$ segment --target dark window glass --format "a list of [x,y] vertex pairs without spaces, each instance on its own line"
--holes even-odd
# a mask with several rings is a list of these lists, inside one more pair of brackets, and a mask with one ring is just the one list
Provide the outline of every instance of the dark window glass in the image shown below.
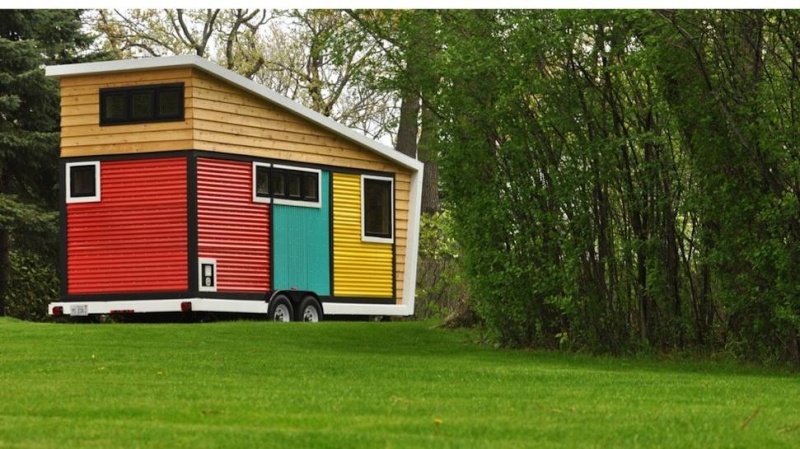
[[127,115],[126,108],[126,96],[123,94],[111,94],[105,96],[103,104],[103,117],[104,121],[116,121],[125,120]]
[[171,117],[175,117],[181,115],[183,99],[182,90],[176,89],[172,89],[168,90],[164,90],[159,93],[158,102],[158,116],[162,118]]
[[94,165],[70,166],[70,194],[72,198],[88,197],[92,197],[96,195],[96,173]]
[[153,104],[153,92],[146,91],[132,94],[131,97],[131,118],[134,120],[154,119]]
[[270,195],[269,176],[269,167],[263,166],[256,166],[256,196],[261,197],[267,197]]
[[137,123],[182,120],[184,116],[183,100],[184,96],[184,89],[182,84],[169,84],[165,85],[138,86],[127,88],[100,89],[101,118],[101,125],[117,125],[131,123]]
[[364,233],[367,236],[392,238],[391,210],[391,189],[392,183],[389,181],[370,179],[364,179],[364,224],[365,228]]
[[315,202],[319,201],[319,173],[288,169],[277,168],[255,165],[255,196],[267,198],[286,199],[297,201]]
[[303,176],[304,191],[303,198],[309,201],[318,201],[318,173],[305,173]]
[[286,195],[285,180],[285,173],[281,170],[273,170],[273,187],[272,194],[276,197],[283,197]]
[[298,199],[302,197],[301,192],[301,176],[299,172],[293,171],[289,171],[286,175],[286,187],[288,197],[295,199],[296,198]]

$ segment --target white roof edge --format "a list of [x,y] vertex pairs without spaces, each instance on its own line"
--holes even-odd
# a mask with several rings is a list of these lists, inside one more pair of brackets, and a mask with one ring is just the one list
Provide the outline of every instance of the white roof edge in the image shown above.
[[414,171],[420,171],[424,165],[419,161],[365,136],[317,112],[303,106],[268,88],[196,55],[171,56],[84,63],[52,66],[46,66],[46,77],[57,78],[73,76],[168,68],[187,67],[197,68],[211,74],[266,100],[282,107],[342,137],[396,162],[401,165]]

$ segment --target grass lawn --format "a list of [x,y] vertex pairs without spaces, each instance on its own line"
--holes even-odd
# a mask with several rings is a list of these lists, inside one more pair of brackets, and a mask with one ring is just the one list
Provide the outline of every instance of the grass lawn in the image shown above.
[[800,376],[718,364],[617,359],[523,351],[497,350],[472,343],[469,333],[430,329],[430,323],[305,323],[229,322],[206,324],[115,324],[100,325],[34,324],[0,318],[0,448],[176,448],[233,447],[394,448],[521,448],[800,448]]

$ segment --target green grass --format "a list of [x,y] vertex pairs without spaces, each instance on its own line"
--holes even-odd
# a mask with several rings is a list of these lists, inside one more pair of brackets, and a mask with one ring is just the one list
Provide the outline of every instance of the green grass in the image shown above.
[[41,448],[141,448],[268,447],[359,448],[481,447],[492,448],[800,448],[800,378],[795,374],[768,372],[722,364],[613,359],[526,351],[497,350],[472,343],[469,333],[430,329],[430,323],[302,323],[230,322],[207,324],[118,324],[100,325],[34,324],[0,318],[0,447]]

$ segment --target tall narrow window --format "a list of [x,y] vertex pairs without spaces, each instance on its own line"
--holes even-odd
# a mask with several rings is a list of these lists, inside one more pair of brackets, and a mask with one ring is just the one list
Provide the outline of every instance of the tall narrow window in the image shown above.
[[253,166],[253,174],[254,194],[253,198],[255,202],[269,202],[272,190],[270,183],[270,168],[268,164],[254,163]]
[[389,243],[393,242],[393,180],[389,178],[384,178],[368,176],[362,176],[362,240],[368,241]]
[[66,203],[93,202],[100,201],[100,165],[97,160],[92,162],[78,162],[66,164]]

